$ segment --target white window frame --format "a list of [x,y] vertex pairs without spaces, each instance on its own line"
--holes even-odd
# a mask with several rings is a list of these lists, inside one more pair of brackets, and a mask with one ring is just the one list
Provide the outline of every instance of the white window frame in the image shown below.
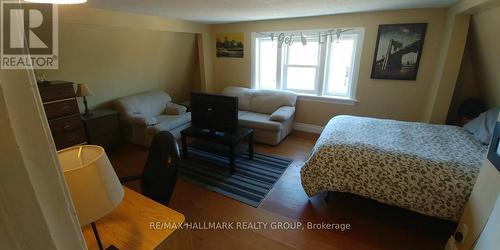
[[[284,81],[279,89],[288,90],[305,94],[311,94],[313,95],[319,91],[320,91],[320,83],[322,63],[322,57],[321,59],[323,47],[320,43],[318,49],[318,57],[316,65],[312,65],[290,64],[288,63],[290,51],[288,46],[284,46],[282,50],[277,53],[283,53],[282,61],[277,63],[279,64],[282,63],[280,67],[283,71],[281,79]],[[290,88],[286,85],[287,81],[288,69],[289,67],[306,68],[312,68],[316,69],[316,72],[314,84],[314,89],[312,90],[298,89]],[[309,42],[319,42],[319,39],[315,37],[308,37],[307,40]],[[301,46],[303,45],[298,45]]]
[[[260,68],[261,67],[257,66],[257,61],[258,62],[260,66],[260,54],[259,52],[260,48],[260,44],[256,36],[255,39],[252,33],[253,48],[252,51],[252,88],[257,88],[257,84],[253,84],[259,82],[260,82]],[[279,89],[281,86],[279,82],[280,77],[277,74],[276,79],[276,84],[275,89]],[[271,38],[260,36],[259,39],[262,39],[271,40]],[[281,66],[277,65],[277,71],[280,72],[280,67]],[[280,59],[276,61],[280,62]],[[267,89],[263,87],[262,87],[262,89]],[[259,88],[261,88],[260,85]]]
[[[328,81],[328,70],[331,58],[328,56],[331,48],[331,37],[327,37],[319,47],[318,66],[287,65],[288,45],[284,44],[281,49],[277,49],[276,89],[289,90],[296,91],[299,95],[299,99],[332,103],[353,105],[357,102],[356,93],[363,42],[364,38],[364,28],[353,28],[352,30],[342,33],[341,39],[346,36],[357,36],[353,51],[352,71],[350,75],[350,83],[346,95],[336,95],[332,93],[327,93],[328,89],[326,85]],[[289,66],[294,67],[316,67],[315,91],[300,90],[287,88],[283,81],[286,81],[286,71]],[[259,68],[257,64],[260,60],[259,56],[258,39],[267,38],[270,40],[270,37],[266,35],[271,33],[278,34],[282,33],[289,34],[300,34],[301,32],[308,37],[321,32],[326,35],[330,29],[324,30],[292,31],[278,31],[262,33],[263,32],[252,32],[252,55],[251,59],[252,69],[251,75],[252,79],[252,88],[259,89]],[[294,43],[301,43],[300,37],[294,37]],[[333,44],[336,40],[336,35],[333,33]],[[308,40],[319,40],[310,37]],[[276,42],[277,37],[273,38]]]

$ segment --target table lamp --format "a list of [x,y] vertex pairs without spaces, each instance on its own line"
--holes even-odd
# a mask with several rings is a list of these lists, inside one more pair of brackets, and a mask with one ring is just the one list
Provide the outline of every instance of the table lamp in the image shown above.
[[99,146],[91,145],[73,146],[72,147],[58,151],[58,156],[75,209],[81,226],[91,224],[99,249],[103,249],[95,222],[96,221],[110,212],[119,205],[124,196],[124,190],[103,148]]
[[81,83],[77,84],[76,96],[80,97],[84,97],[83,98],[85,109],[85,113],[82,115],[87,116],[92,116],[92,113],[89,111],[86,98],[88,96],[93,96],[94,94],[88,86],[88,84],[84,83]]

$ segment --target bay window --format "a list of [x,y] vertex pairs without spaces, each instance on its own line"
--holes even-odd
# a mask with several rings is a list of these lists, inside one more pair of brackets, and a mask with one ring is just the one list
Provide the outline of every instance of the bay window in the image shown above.
[[[363,29],[359,28],[343,29],[338,36],[334,30],[299,31],[264,33],[257,32],[252,34],[253,49],[252,66],[253,87],[257,89],[272,89],[291,90],[307,97],[318,97],[349,100],[355,100],[355,92],[363,35]],[[289,44],[280,42],[274,34],[287,34],[293,42]]]

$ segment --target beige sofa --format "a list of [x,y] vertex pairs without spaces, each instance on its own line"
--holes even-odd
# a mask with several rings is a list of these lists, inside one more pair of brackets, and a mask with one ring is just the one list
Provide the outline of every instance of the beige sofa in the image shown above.
[[185,128],[191,126],[191,113],[186,112],[186,107],[172,103],[171,97],[165,92],[161,90],[153,90],[117,99],[112,104],[113,108],[117,110],[120,114],[120,118],[122,126],[122,130],[126,140],[132,143],[144,146],[149,147],[152,139],[157,132],[162,131],[168,131],[178,138],[180,137],[180,131]]
[[295,93],[287,91],[261,90],[256,90],[238,87],[228,87],[223,90],[222,95],[238,97],[239,110],[238,114],[239,124],[245,127],[254,129],[254,141],[272,145],[277,145],[292,131],[294,120],[295,108],[297,97]]

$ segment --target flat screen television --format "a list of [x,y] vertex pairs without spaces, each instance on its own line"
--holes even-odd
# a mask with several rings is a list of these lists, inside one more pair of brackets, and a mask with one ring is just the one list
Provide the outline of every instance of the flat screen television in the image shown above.
[[238,122],[238,98],[220,95],[197,93],[191,93],[191,101],[192,125],[197,128],[206,129],[212,133],[219,132],[228,133],[232,133],[236,131]]

